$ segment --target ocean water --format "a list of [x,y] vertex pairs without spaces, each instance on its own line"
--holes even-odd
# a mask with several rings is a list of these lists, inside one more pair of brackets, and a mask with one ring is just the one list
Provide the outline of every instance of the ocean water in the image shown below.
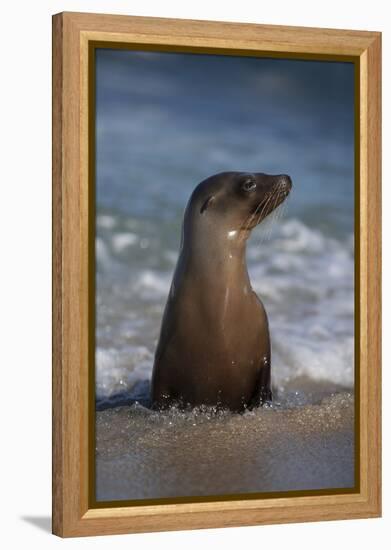
[[[279,219],[266,222],[254,230],[248,244],[247,259],[252,286],[267,308],[272,341],[272,381],[276,403],[271,411],[237,418],[233,414],[206,421],[201,410],[195,422],[198,431],[193,441],[195,448],[202,449],[202,437],[210,438],[211,426],[222,434],[202,468],[219,460],[226,438],[233,437],[241,425],[242,443],[247,453],[256,454],[266,435],[261,426],[286,426],[294,435],[302,433],[298,427],[306,417],[309,434],[316,433],[310,425],[321,426],[309,445],[292,444],[283,451],[295,457],[296,469],[288,469],[291,482],[284,477],[286,488],[350,486],[353,483],[353,393],[354,391],[354,70],[352,64],[127,51],[97,50],[96,179],[96,401],[98,412],[98,498],[106,499],[172,496],[180,478],[180,494],[214,494],[216,492],[248,491],[249,481],[241,483],[235,469],[236,459],[226,471],[231,472],[232,486],[200,484],[199,477],[185,477],[183,461],[190,459],[179,452],[181,441],[189,442],[185,427],[194,413],[162,413],[159,418],[140,407],[148,405],[148,387],[162,315],[179,249],[182,216],[193,187],[210,175],[224,170],[262,171],[267,173],[288,173],[293,179],[293,190]],[[135,483],[130,473],[137,469],[150,473],[167,445],[167,437],[174,437],[175,445],[170,450],[181,465],[180,473],[167,463],[167,484]],[[300,456],[320,459],[326,470],[310,480],[297,472]],[[256,475],[255,490],[282,490],[274,476]],[[114,454],[101,441],[111,441],[118,453]],[[151,428],[161,421],[164,429]]]

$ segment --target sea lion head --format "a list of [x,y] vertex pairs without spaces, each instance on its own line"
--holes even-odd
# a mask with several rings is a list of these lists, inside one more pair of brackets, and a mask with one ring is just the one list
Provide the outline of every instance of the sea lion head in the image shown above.
[[194,191],[189,204],[193,221],[201,223],[201,219],[224,226],[230,232],[248,233],[263,220],[285,200],[293,185],[290,177],[284,174],[270,175],[263,173],[233,172],[222,172],[206,179],[199,184]]

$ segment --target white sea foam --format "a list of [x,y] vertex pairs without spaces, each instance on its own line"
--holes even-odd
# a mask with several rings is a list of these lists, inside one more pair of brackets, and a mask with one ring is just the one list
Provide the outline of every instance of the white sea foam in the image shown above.
[[139,242],[138,236],[133,233],[127,232],[125,233],[117,233],[113,235],[112,240],[112,245],[116,253],[121,253],[125,249]]
[[109,264],[110,256],[110,254],[108,248],[106,244],[102,238],[97,237],[95,243],[95,247],[96,257],[98,264],[99,268],[103,268]]
[[135,383],[150,377],[152,367],[153,357],[152,353],[146,347],[140,346],[127,346],[121,349],[113,348],[103,349],[98,347],[96,350],[95,363],[96,361],[96,393],[98,398],[103,397],[108,397],[117,392],[127,391],[133,387]]
[[167,296],[170,287],[171,279],[171,274],[152,271],[150,270],[145,270],[140,273],[136,286],[136,287],[146,298],[151,297],[160,297]]
[[98,227],[106,229],[112,229],[115,227],[116,223],[115,219],[113,216],[101,214],[97,216],[96,221]]
[[250,244],[250,275],[253,286],[265,304],[269,317],[273,355],[273,379],[275,384],[282,385],[296,377],[306,376],[314,380],[329,381],[347,387],[352,387],[354,370],[353,316],[354,312],[352,238],[342,242],[325,236],[319,231],[311,229],[298,220],[291,219],[281,223],[276,230],[274,239],[264,245],[264,250],[258,250],[254,244]]

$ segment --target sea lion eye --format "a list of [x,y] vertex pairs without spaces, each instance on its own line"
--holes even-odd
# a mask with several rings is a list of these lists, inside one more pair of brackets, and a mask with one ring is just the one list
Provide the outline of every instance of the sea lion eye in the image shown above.
[[244,191],[248,192],[252,191],[256,189],[256,184],[254,180],[252,179],[246,179],[242,184],[241,186]]

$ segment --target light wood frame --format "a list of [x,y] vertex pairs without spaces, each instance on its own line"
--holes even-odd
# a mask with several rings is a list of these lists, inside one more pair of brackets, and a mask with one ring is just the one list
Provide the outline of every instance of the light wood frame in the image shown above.
[[[381,64],[381,34],[376,32],[288,27],[74,13],[63,13],[53,16],[53,532],[62,537],[138,532],[355,518],[376,517],[381,514],[381,382],[380,375],[381,353]],[[89,374],[91,295],[90,273],[92,257],[88,244],[94,210],[91,204],[91,165],[89,151],[89,46],[91,42],[127,43],[147,47],[201,48],[235,54],[239,50],[249,55],[312,57],[323,59],[345,56],[356,63],[358,100],[358,154],[356,158],[357,201],[356,218],[356,244],[356,282],[360,292],[356,297],[357,357],[356,383],[359,397],[356,409],[359,443],[359,485],[356,492],[343,494],[319,494],[252,499],[93,508],[89,497],[91,422]]]

